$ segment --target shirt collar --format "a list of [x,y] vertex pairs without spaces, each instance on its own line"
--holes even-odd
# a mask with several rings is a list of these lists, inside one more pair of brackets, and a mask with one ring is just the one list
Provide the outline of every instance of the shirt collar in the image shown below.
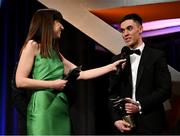
[[143,41],[143,43],[141,45],[134,49],[130,48],[133,50],[138,49],[141,51],[141,54],[143,50],[145,45]]
[[142,53],[143,50],[145,45],[144,42],[136,49],[140,49],[141,53]]

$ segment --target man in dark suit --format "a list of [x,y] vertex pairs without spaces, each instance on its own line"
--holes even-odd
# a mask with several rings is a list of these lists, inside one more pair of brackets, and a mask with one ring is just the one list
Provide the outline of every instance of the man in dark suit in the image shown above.
[[[142,24],[142,20],[140,16],[136,14],[128,14],[121,20],[120,24],[120,28],[122,36],[126,43],[129,48],[136,51],[135,53],[131,52],[127,57],[126,65],[125,63],[119,73],[113,71],[110,76],[110,80],[109,93],[110,91],[109,100],[109,105],[112,116],[113,123],[118,133],[127,134],[162,134],[165,121],[165,113],[163,103],[165,101],[170,97],[171,93],[171,78],[168,69],[166,60],[165,55],[162,51],[148,47],[143,41],[141,35],[143,29]],[[130,127],[130,123],[124,120],[123,117],[122,109],[116,108],[117,102],[122,98],[127,98],[127,99],[124,105],[124,110],[126,114],[133,116],[135,127]],[[122,53],[118,55],[114,56],[112,60],[115,61],[122,57]],[[116,102],[113,100],[117,100]]]

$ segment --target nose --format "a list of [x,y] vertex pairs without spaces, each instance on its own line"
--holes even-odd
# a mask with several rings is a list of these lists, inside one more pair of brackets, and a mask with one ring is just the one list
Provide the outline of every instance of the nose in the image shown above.
[[129,30],[124,30],[123,35],[126,36],[129,34],[128,31]]

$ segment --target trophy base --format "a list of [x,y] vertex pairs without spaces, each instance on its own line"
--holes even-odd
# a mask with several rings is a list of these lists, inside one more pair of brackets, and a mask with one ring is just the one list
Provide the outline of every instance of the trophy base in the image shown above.
[[132,116],[130,115],[125,115],[124,117],[123,115],[123,120],[129,123],[131,128],[135,127],[135,124]]

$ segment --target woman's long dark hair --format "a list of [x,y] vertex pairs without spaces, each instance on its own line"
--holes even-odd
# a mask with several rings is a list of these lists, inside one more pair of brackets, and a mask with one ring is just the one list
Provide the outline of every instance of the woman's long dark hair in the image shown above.
[[55,38],[54,37],[53,25],[55,20],[62,22],[63,16],[62,18],[62,14],[58,11],[53,9],[39,9],[41,10],[37,10],[33,16],[31,21],[28,34],[24,44],[21,51],[23,50],[23,49],[26,45],[29,40],[33,40],[41,44],[40,49],[40,54],[44,57],[50,57],[50,49],[55,49],[55,51],[59,52],[59,40]]

